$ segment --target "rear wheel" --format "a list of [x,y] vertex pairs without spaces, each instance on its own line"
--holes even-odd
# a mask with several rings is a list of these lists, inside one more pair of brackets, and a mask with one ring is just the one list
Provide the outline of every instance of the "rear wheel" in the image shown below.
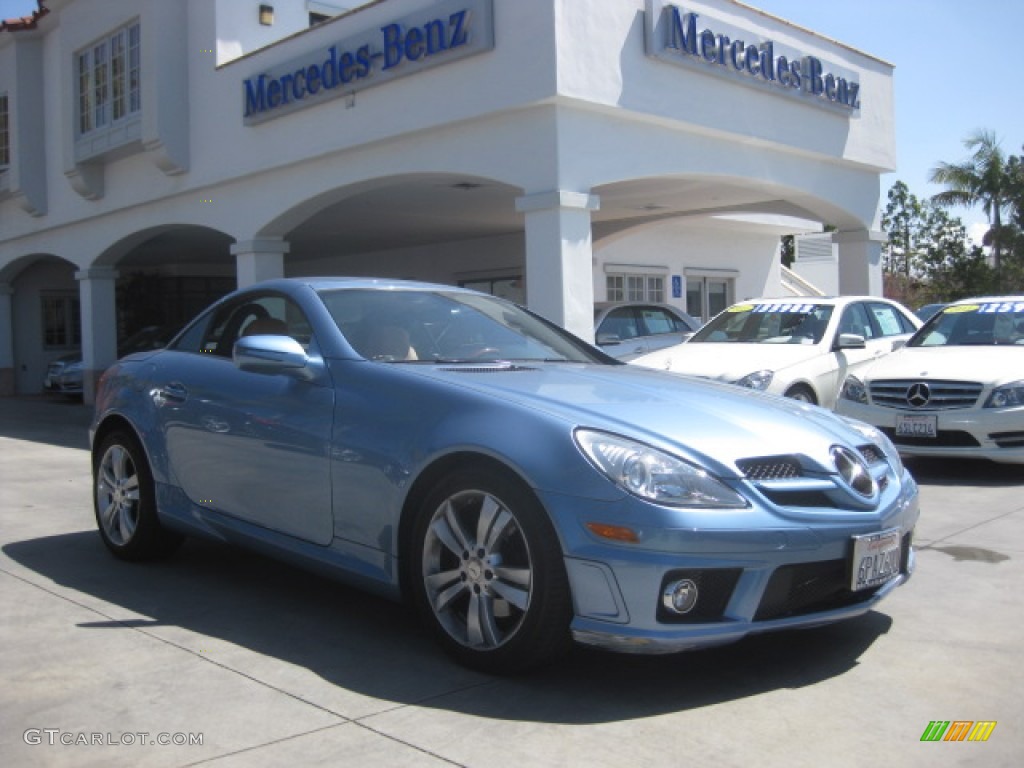
[[518,480],[492,469],[458,471],[439,481],[417,513],[408,572],[414,602],[426,625],[444,648],[464,665],[492,673],[512,672],[549,662],[570,646],[571,599],[561,549],[549,519],[534,495]]
[[117,557],[128,560],[145,560],[167,554],[182,542],[181,536],[164,528],[157,517],[153,478],[145,454],[136,438],[126,431],[119,430],[106,435],[93,457],[94,507],[99,533],[105,545]]

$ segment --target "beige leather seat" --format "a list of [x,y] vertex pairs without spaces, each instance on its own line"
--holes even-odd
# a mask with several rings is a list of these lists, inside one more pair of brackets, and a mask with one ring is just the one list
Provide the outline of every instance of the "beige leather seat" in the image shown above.
[[397,326],[384,326],[374,326],[367,335],[365,349],[361,350],[366,358],[377,360],[419,360],[418,356],[411,344],[408,332]]
[[249,323],[244,329],[241,336],[265,335],[289,335],[287,324],[283,321],[279,319],[270,317],[258,318]]

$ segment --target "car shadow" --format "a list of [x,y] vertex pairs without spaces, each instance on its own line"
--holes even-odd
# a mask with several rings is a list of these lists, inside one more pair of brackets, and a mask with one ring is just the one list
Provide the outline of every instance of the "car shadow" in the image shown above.
[[729,646],[666,656],[628,656],[577,647],[555,665],[516,677],[490,677],[458,667],[433,642],[406,607],[246,551],[191,539],[172,557],[156,563],[138,564],[117,561],[108,554],[94,531],[83,531],[10,543],[2,548],[6,556],[47,580],[99,600],[97,619],[76,626],[102,632],[130,629],[186,638],[181,645],[197,642],[194,637],[159,628],[180,628],[211,639],[211,647],[224,649],[219,640],[306,669],[333,685],[377,699],[501,719],[569,724],[601,723],[688,710],[783,689],[802,688],[846,673],[891,625],[890,617],[877,612],[827,627],[755,636]]
[[59,395],[0,397],[0,436],[68,448],[88,449],[88,428],[94,411],[92,406],[83,404],[81,398],[75,399]]
[[1021,485],[1022,481],[1021,465],[1002,464],[982,459],[943,458],[937,457],[909,457],[904,460],[905,465],[918,483],[923,485],[946,486],[1004,487]]

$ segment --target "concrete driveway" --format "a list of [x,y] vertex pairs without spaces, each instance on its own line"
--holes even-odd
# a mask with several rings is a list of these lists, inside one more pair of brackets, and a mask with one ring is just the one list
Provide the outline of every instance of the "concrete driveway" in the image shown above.
[[[0,766],[471,766],[475,768],[716,766],[1017,766],[1024,755],[1024,598],[1024,468],[944,461],[911,464],[923,490],[917,574],[875,613],[831,627],[751,638],[731,647],[666,657],[627,657],[578,648],[558,666],[518,678],[491,678],[456,667],[433,645],[404,608],[246,552],[191,540],[166,563],[130,565],[109,557],[95,532],[86,433],[90,409],[67,401],[0,399]],[[931,722],[996,722],[987,741],[921,741]]]

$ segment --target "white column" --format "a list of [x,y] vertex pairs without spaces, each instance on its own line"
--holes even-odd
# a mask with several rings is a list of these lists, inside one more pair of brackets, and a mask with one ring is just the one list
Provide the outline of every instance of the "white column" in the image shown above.
[[15,375],[14,352],[12,286],[7,283],[0,283],[0,396],[10,396],[15,394]]
[[74,276],[79,282],[83,363],[83,399],[86,404],[95,402],[96,386],[101,375],[117,358],[116,308],[115,285],[118,274],[114,269],[106,267],[95,267],[75,272]]
[[284,256],[290,251],[290,245],[282,238],[259,238],[253,240],[237,242],[231,245],[230,252],[236,259],[237,287],[243,288],[264,280],[284,277]]
[[839,292],[843,295],[860,295],[883,296],[884,288],[881,260],[882,245],[888,241],[888,236],[884,231],[862,230],[836,232],[833,237],[838,246]]
[[520,197],[516,201],[517,211],[525,214],[526,262],[526,295],[529,308],[585,340],[593,342],[593,280],[591,212],[599,208],[599,199],[594,195],[563,190],[554,190]]

